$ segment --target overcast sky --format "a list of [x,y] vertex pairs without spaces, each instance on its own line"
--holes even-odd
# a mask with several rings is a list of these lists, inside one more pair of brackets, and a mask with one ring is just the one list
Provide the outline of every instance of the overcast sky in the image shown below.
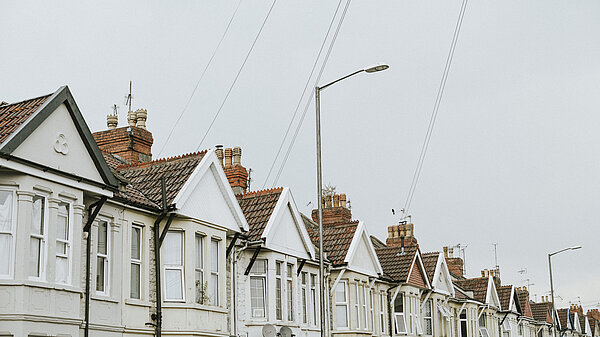
[[[467,271],[471,277],[494,265],[494,242],[504,284],[525,285],[528,278],[538,300],[549,291],[547,253],[579,244],[584,248],[553,257],[555,288],[562,305],[580,301],[587,307],[600,305],[600,228],[597,213],[600,196],[600,108],[600,4],[597,0],[469,1],[453,63],[420,180],[410,210],[422,251],[440,250],[445,245],[465,244]],[[0,100],[12,102],[53,92],[61,85],[69,86],[92,131],[106,129],[106,117],[114,103],[120,106],[120,125],[125,125],[126,111],[123,98],[133,80],[134,108],[148,108],[148,127],[154,136],[153,155],[158,156],[222,35],[239,1],[38,1],[1,1],[0,6]],[[460,7],[461,0],[409,0],[375,1],[352,1],[320,83],[325,83],[369,65],[386,61],[391,69],[377,74],[361,74],[322,91],[322,112],[324,181],[350,197],[354,218],[363,220],[371,233],[385,240],[387,226],[401,220],[390,211],[403,208],[428,124]],[[282,138],[298,103],[338,1],[285,1],[277,2],[237,82],[201,148],[242,146],[244,166],[252,169],[252,189],[262,188]],[[161,157],[195,151],[236,75],[270,7],[272,1],[245,0],[240,7],[221,46]],[[284,170],[276,185],[290,186],[300,210],[309,213],[315,202],[314,106],[312,102]],[[276,162],[275,175],[282,163]],[[265,186],[273,185],[273,176]]]

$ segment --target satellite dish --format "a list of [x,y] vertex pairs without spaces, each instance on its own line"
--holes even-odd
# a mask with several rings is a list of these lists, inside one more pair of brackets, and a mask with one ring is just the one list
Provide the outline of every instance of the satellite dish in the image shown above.
[[285,326],[282,326],[284,327],[281,327],[280,332],[281,337],[291,337],[293,336],[292,331],[289,327]]
[[265,324],[262,329],[262,333],[263,337],[276,337],[276,328],[271,324]]

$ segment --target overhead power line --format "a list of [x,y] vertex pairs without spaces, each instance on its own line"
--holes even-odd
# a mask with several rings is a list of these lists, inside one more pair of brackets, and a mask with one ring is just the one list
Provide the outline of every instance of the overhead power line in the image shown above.
[[445,66],[440,83],[426,134],[421,150],[417,165],[413,177],[404,208],[404,213],[408,214],[412,201],[420,176],[424,160],[427,152],[431,137],[438,113],[441,101],[452,62],[457,42],[460,32],[468,0],[463,0],[462,3],[458,19],[456,24],[450,49],[448,53]]
[[[306,104],[303,113],[294,133],[293,137],[289,145],[285,156],[281,164],[280,168],[274,181],[272,186],[276,185],[283,171],[293,147],[311,102],[314,96],[314,91],[312,91],[312,94]],[[345,6],[333,37],[325,57],[317,78],[314,83],[314,87],[318,84],[323,73],[327,63],[345,17],[349,7],[351,0],[348,0]]]
[[264,19],[260,28],[251,46],[246,55],[244,60],[237,73],[222,102],[208,127],[197,148],[196,151],[198,151],[211,129],[222,110],[239,77],[260,36],[271,13],[277,1],[278,0],[274,0],[270,7],[268,12]]
[[264,189],[266,185],[276,163],[290,131],[299,110],[300,105],[304,98],[319,60],[334,23],[341,5],[342,0],[340,0],[337,6],[319,50],[318,54],[314,62],[310,73],[305,84],[303,91],[299,99],[292,117],[287,127],[286,131],[271,165],[262,187]]
[[158,154],[159,158],[168,143],[174,131],[187,109],[198,88],[200,83],[204,77],[213,60],[223,41],[228,32],[231,25],[241,4],[242,0],[239,1],[227,25],[225,30],[222,35],[208,62],[202,72],[190,96],[183,109],[179,115],[170,131],[166,140]]

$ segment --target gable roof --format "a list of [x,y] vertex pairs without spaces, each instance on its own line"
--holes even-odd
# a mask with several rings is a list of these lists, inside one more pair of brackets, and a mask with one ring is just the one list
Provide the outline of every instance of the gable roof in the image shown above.
[[441,252],[430,252],[426,253],[423,253],[422,256],[423,263],[429,279],[429,280],[433,280],[439,257],[440,253]]
[[278,188],[252,192],[247,193],[238,198],[239,203],[249,226],[247,237],[249,241],[256,241],[260,240],[270,218],[276,206],[283,189],[282,186]]
[[488,277],[478,277],[480,278],[463,279],[455,280],[452,282],[460,287],[460,288],[474,292],[473,293],[473,298],[479,302],[486,303],[486,298],[488,289],[489,279]]
[[511,299],[512,295],[513,287],[512,285],[508,285],[506,286],[501,286],[497,288],[497,291],[500,302],[502,312],[503,311],[507,311],[511,310]]
[[533,316],[530,304],[528,291],[522,289],[516,288],[516,296],[517,294],[519,304],[520,304],[523,315],[524,316],[529,318],[533,318]]
[[143,194],[153,202],[158,205],[162,205],[162,200],[161,179],[165,177],[167,206],[172,205],[174,200],[207,152],[208,151],[202,151],[169,158],[165,158],[152,161],[121,166],[116,169],[128,180]]
[[569,314],[568,309],[564,308],[563,309],[559,309],[557,310],[558,318],[561,328],[561,330],[570,329],[570,328],[567,323]]
[[358,252],[361,243],[365,243],[367,251],[372,262],[374,262],[375,271],[378,275],[382,275],[383,271],[382,267],[380,263],[371,238],[367,231],[365,224],[359,220],[358,226],[356,230],[353,238],[346,254],[344,261],[348,264],[351,269],[359,271],[366,273],[372,273],[372,271],[368,271],[354,264],[356,263],[355,257]]
[[388,275],[395,281],[405,283],[410,281],[412,268],[420,268],[425,287],[430,288],[431,286],[426,270],[425,270],[418,245],[410,245],[404,247],[404,251],[401,246],[389,246],[381,248],[376,248],[377,255],[386,275]]
[[[65,105],[81,139],[97,170],[104,183],[112,189],[116,189],[118,182],[105,161],[68,87],[63,85],[55,93],[20,102],[13,104],[9,104],[0,106],[0,153],[5,157],[11,157],[11,155],[57,108],[63,104]],[[36,163],[26,162],[26,165],[42,165]],[[87,180],[84,178],[78,177],[82,180]],[[94,184],[93,180],[88,182]]]
[[[344,224],[326,225],[323,226],[323,249],[327,259],[331,262],[333,266],[340,266],[348,264],[345,260],[358,226],[358,220]],[[318,224],[312,222],[304,221],[311,240],[315,246],[319,246],[319,241]]]
[[530,305],[531,311],[533,318],[537,321],[549,323],[551,324],[552,322],[551,313],[550,315],[551,309],[551,302],[545,302],[539,303],[531,302]]

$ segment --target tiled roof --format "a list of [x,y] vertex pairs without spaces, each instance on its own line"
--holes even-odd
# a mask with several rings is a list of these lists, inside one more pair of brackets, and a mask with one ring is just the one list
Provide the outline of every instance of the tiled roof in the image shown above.
[[466,290],[462,289],[455,284],[453,282],[453,286],[455,291],[455,298],[460,299],[473,299],[470,297],[466,294]]
[[516,292],[518,297],[522,312],[525,317],[533,318],[532,312],[530,304],[528,292],[526,291],[521,290],[517,287]]
[[202,159],[207,151],[202,151],[164,159],[159,159],[154,161],[122,166],[117,168],[118,172],[131,182],[137,189],[151,200],[158,205],[162,205],[161,178],[165,178],[167,205],[171,205],[183,186]]
[[398,282],[406,282],[409,276],[411,265],[418,248],[415,244],[404,248],[403,254],[401,246],[390,246],[382,248],[376,248],[377,255],[384,272]]
[[[345,264],[344,260],[346,256],[355,233],[358,226],[358,221],[354,221],[344,224],[336,224],[324,225],[323,230],[323,248],[327,259],[331,262],[333,266],[339,266]],[[318,234],[318,225],[305,222],[312,243],[318,246],[319,242]]]
[[380,240],[376,237],[372,235],[370,236],[371,240],[372,244],[373,244],[374,248],[381,248],[386,247],[386,244],[384,242]]
[[19,128],[22,124],[26,122],[29,117],[43,104],[44,104],[51,94],[27,100],[21,102],[10,104],[0,106],[0,144],[7,140],[9,136]]
[[485,303],[486,299],[488,283],[488,277],[479,277],[481,278],[462,279],[452,281],[461,288],[473,292],[473,298],[480,302]]
[[429,253],[424,253],[422,254],[422,258],[425,270],[426,270],[428,279],[432,282],[435,274],[435,269],[437,265],[437,262],[439,258],[440,252],[427,252]]
[[561,329],[567,329],[568,327],[567,321],[568,313],[568,309],[564,308],[564,309],[557,309],[559,321],[561,326]]
[[538,303],[532,302],[531,304],[530,302],[531,311],[533,318],[537,321],[552,323],[550,314],[551,308],[551,302],[546,302]]
[[512,285],[508,285],[506,286],[501,286],[497,288],[497,291],[501,306],[501,310],[506,311],[510,310],[510,303],[512,291]]
[[247,193],[238,198],[240,206],[249,226],[249,230],[247,234],[249,241],[259,241],[272,214],[282,192],[284,188],[274,188],[276,189],[271,189]]
[[104,158],[106,162],[111,169],[116,170],[120,166],[127,165],[130,163],[118,156],[118,155],[106,152],[102,152]]
[[579,320],[582,331],[585,334],[587,334],[591,335],[590,331],[585,331],[586,326],[585,325],[585,318],[587,318],[583,315],[579,315]]

